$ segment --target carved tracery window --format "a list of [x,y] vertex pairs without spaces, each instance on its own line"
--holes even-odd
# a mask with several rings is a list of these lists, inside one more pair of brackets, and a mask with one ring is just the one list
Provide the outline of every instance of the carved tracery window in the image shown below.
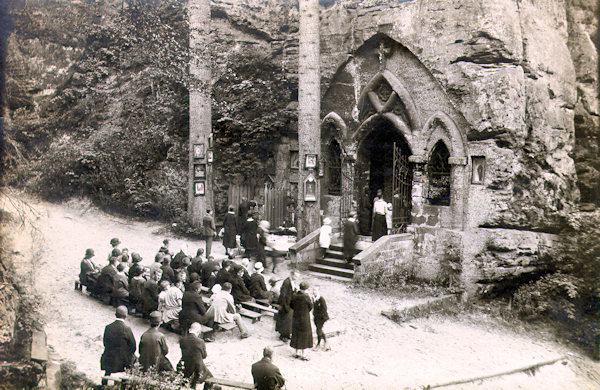
[[442,141],[438,141],[435,145],[431,154],[427,167],[428,191],[427,196],[430,204],[448,206],[450,205],[450,169],[451,167],[448,161],[450,154],[446,146]]

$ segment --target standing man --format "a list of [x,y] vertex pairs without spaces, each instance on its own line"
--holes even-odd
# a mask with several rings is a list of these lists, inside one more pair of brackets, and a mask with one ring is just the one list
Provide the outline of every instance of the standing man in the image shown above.
[[[106,326],[104,332],[103,341],[105,349],[101,357],[101,369],[105,371],[105,376],[109,376],[113,373],[122,372],[133,364],[135,359],[136,343],[131,328],[124,323],[127,316],[127,308],[124,306],[118,306],[115,313],[116,319],[113,323]],[[102,385],[106,384],[106,380],[102,380]]]
[[387,234],[386,212],[387,204],[383,199],[382,190],[378,188],[377,195],[374,200],[373,206],[372,217],[372,241],[374,242],[382,236]]
[[272,363],[273,350],[266,346],[263,351],[263,358],[252,365],[251,371],[256,389],[257,390],[279,390],[285,384],[285,380],[280,372],[279,368]]
[[216,229],[214,219],[212,215],[212,211],[210,209],[206,209],[206,215],[203,217],[202,222],[203,233],[205,237],[206,243],[206,257],[210,256],[211,253],[213,237]]
[[155,367],[156,371],[173,371],[173,368],[166,356],[168,352],[168,348],[165,336],[158,329],[161,322],[161,312],[155,311],[150,314],[150,327],[141,337],[139,345],[139,352],[140,354],[139,361],[144,371],[148,370],[151,366]]
[[201,327],[199,323],[195,322],[190,325],[188,334],[180,339],[181,359],[184,363],[184,378],[191,378],[190,387],[195,390],[196,384],[204,382],[206,378],[214,376],[206,366],[203,361],[207,356],[205,344],[201,337]]

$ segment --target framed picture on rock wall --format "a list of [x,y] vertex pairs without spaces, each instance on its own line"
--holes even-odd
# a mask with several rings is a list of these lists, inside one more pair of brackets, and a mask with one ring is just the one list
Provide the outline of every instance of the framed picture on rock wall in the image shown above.
[[200,144],[194,144],[193,147],[193,158],[196,159],[204,159],[205,155],[205,147],[203,143],[198,143]]
[[197,196],[204,196],[205,194],[205,181],[196,181],[198,182],[194,182],[194,195]]
[[206,165],[204,164],[194,164],[194,178],[197,178],[202,179],[206,178]]
[[317,155],[315,154],[307,154],[305,157],[305,168],[309,169],[312,168],[316,168],[317,162]]
[[472,184],[484,184],[485,174],[485,157],[481,156],[472,156]]

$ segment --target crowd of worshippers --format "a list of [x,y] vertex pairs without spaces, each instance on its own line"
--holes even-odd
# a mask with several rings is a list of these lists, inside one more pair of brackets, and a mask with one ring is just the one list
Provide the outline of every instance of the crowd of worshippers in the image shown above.
[[[169,330],[185,334],[193,321],[211,327],[218,323],[235,322],[238,326],[242,338],[248,337],[248,333],[235,310],[235,306],[243,302],[259,299],[266,300],[270,303],[278,301],[278,293],[275,288],[277,280],[272,277],[267,283],[263,274],[264,270],[263,262],[257,261],[253,266],[249,258],[243,258],[239,264],[227,258],[218,263],[212,256],[205,257],[203,248],[199,248],[194,257],[190,257],[182,250],[175,254],[170,253],[166,239],[156,255],[150,267],[141,266],[142,257],[137,253],[129,254],[127,249],[119,250],[120,240],[116,237],[110,241],[113,248],[108,257],[108,264],[101,268],[91,261],[95,254],[93,249],[87,249],[81,262],[80,283],[93,296],[114,307],[125,306],[130,314],[134,313],[149,319],[151,313],[158,311],[161,315],[161,325]],[[208,304],[204,302],[200,294],[202,290],[212,293]]]

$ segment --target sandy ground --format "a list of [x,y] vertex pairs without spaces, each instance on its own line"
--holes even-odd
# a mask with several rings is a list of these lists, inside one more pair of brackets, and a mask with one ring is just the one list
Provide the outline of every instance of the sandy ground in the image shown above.
[[[325,332],[340,332],[330,339],[331,351],[309,351],[310,362],[300,361],[291,357],[294,351],[278,339],[274,329],[274,321],[267,317],[254,324],[247,322],[252,337],[240,341],[238,331],[217,333],[215,342],[207,344],[208,357],[205,362],[215,376],[251,382],[250,365],[261,357],[262,347],[271,346],[275,352],[274,363],[279,366],[286,380],[288,389],[414,389],[455,380],[505,371],[568,355],[566,360],[541,368],[533,375],[518,373],[484,381],[448,387],[457,389],[600,389],[600,369],[596,363],[558,343],[549,335],[540,335],[482,314],[453,318],[438,316],[418,319],[399,325],[382,316],[381,311],[418,300],[395,298],[377,293],[354,289],[350,285],[301,274],[299,279],[319,287],[328,304],[331,320],[325,324]],[[141,254],[145,265],[150,265],[164,238],[164,227],[157,223],[137,222],[105,214],[81,201],[58,205],[27,199],[34,208],[27,213],[34,228],[23,226],[15,244],[22,253],[22,264],[18,265],[23,278],[31,278],[41,299],[40,306],[52,359],[58,362],[71,360],[93,380],[99,382],[101,375],[99,360],[103,350],[102,337],[105,326],[114,320],[114,310],[73,288],[85,249],[91,246],[96,252],[95,261],[103,265],[109,250],[109,238],[120,237],[123,246]],[[180,357],[177,335],[166,332],[169,345],[168,359],[175,365]],[[171,250],[186,244],[193,254],[204,242],[171,237]],[[129,321],[137,341],[148,326],[144,320],[130,316]],[[15,203],[3,197],[2,208],[14,211]],[[212,249],[218,255],[225,252],[218,241]],[[286,277],[286,266],[280,266],[278,277]],[[31,272],[32,261],[28,256],[36,258]]]

